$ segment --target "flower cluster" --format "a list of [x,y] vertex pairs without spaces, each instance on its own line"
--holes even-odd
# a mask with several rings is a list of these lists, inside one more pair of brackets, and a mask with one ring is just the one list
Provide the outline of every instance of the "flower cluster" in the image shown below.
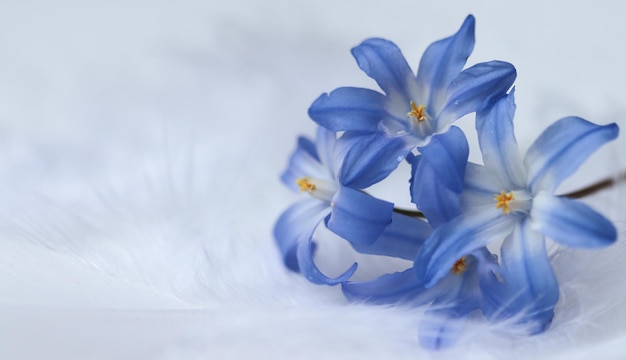
[[[397,45],[384,39],[367,39],[351,51],[361,69],[379,85],[382,92],[354,87],[341,87],[316,99],[309,109],[309,116],[319,125],[315,142],[301,136],[281,178],[285,185],[308,196],[285,211],[275,224],[274,235],[286,266],[315,283],[331,285],[341,284],[344,295],[351,301],[384,304],[428,305],[427,316],[419,328],[420,343],[430,349],[451,346],[459,336],[461,321],[478,310],[490,321],[505,320],[522,327],[531,334],[542,332],[550,325],[559,296],[559,288],[546,249],[546,238],[570,247],[597,248],[616,242],[617,232],[611,222],[587,205],[554,193],[560,183],[569,176],[598,148],[617,137],[619,131],[616,124],[596,125],[578,117],[566,117],[549,126],[530,147],[523,158],[519,153],[513,129],[515,67],[499,60],[464,67],[473,49],[475,20],[470,14],[455,35],[433,43],[425,50],[415,76]],[[356,269],[357,263],[336,278],[327,277],[315,264],[313,236],[319,226],[324,226],[345,240],[358,252],[413,260],[413,267],[399,273],[383,274],[375,280],[358,282],[350,280]],[[394,210],[394,204],[371,196],[363,190],[387,177],[404,160],[411,164],[410,187],[411,200],[423,216],[410,216]],[[465,134],[452,122],[469,113],[474,113],[483,165],[468,162],[469,148]]]

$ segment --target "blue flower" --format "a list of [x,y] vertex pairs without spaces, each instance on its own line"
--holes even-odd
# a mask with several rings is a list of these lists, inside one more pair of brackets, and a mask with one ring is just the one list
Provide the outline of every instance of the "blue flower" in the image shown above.
[[[378,83],[384,94],[368,89],[349,87],[341,87],[328,94],[323,94],[310,106],[309,115],[315,122],[333,131],[345,131],[355,137],[374,138],[384,146],[386,142],[391,144],[401,139],[405,147],[396,147],[398,151],[389,151],[385,167],[380,167],[385,178],[412,149],[426,146],[433,135],[445,133],[453,122],[464,115],[484,108],[503,95],[511,86],[516,76],[515,68],[510,64],[499,61],[480,63],[461,71],[474,47],[474,17],[470,15],[465,20],[459,31],[454,35],[431,44],[423,54],[416,77],[398,47],[392,42],[377,38],[369,39],[352,49],[352,53],[361,69]],[[453,184],[452,189],[460,193],[462,186],[462,177],[448,180]],[[364,148],[366,154],[379,149]]]
[[[342,289],[346,297],[352,301],[379,304],[394,304],[403,303],[415,306],[430,304],[424,318],[419,327],[419,341],[425,347],[431,349],[447,348],[455,344],[460,334],[464,319],[472,312],[479,309],[484,301],[483,287],[488,287],[498,266],[496,258],[484,247],[474,251],[468,255],[458,258],[450,268],[445,276],[434,286],[426,287],[422,279],[417,276],[413,267],[402,272],[384,275],[374,280],[361,282],[347,282],[342,284]],[[424,198],[429,198],[429,204],[421,209],[429,219],[435,219],[429,223],[436,228],[461,215],[459,195],[451,191],[438,176],[429,162],[420,157],[413,162],[414,172],[418,166],[424,175],[419,184],[413,189],[414,193],[424,194]],[[451,144],[446,141],[454,138],[454,136],[444,136],[435,142],[433,149],[443,150],[448,145],[467,147],[467,143]],[[466,163],[469,150],[459,152],[464,154]]]
[[342,284],[342,289],[346,298],[353,302],[363,302],[375,304],[402,304],[414,306],[430,304],[420,325],[418,333],[420,342],[424,347],[431,349],[447,348],[455,344],[461,332],[463,321],[472,312],[479,309],[485,297],[482,292],[483,284],[488,284],[498,267],[495,257],[485,248],[481,248],[466,256],[459,258],[451,267],[443,278],[432,287],[426,287],[422,279],[417,277],[414,268],[410,268],[402,272],[384,275],[371,281],[355,282],[349,281]]
[[[480,308],[483,301],[482,284],[488,284],[492,279],[493,273],[498,267],[496,259],[484,246],[466,256],[458,258],[445,275],[437,284],[431,287],[426,287],[422,279],[418,278],[413,268],[397,273],[387,274],[371,281],[342,283],[342,289],[346,297],[351,301],[381,304],[393,304],[404,303],[417,306],[431,303],[419,327],[419,340],[423,346],[432,349],[438,349],[452,346],[459,337],[463,322],[467,315]],[[428,160],[436,157],[414,157],[409,153],[409,160],[413,165],[413,175],[419,171],[423,175],[418,183],[412,183],[412,194],[427,200],[421,210],[429,220],[429,224],[436,229],[461,214],[459,194],[451,191],[435,169],[435,165]],[[469,148],[465,139],[457,127],[446,134],[434,138],[429,149],[434,154],[448,154],[451,147],[456,148],[463,175],[469,152]]]
[[476,124],[484,165],[468,164],[465,175],[465,186],[461,198],[462,215],[436,229],[421,248],[415,262],[416,275],[429,288],[446,276],[455,262],[494,241],[504,240],[501,251],[501,268],[498,275],[492,274],[490,279],[482,284],[485,296],[482,310],[491,319],[514,318],[525,325],[530,333],[541,332],[550,324],[559,295],[558,284],[551,268],[545,246],[545,236],[566,246],[590,248],[602,247],[613,243],[617,237],[616,229],[609,220],[585,204],[555,195],[555,191],[561,182],[568,177],[599,147],[617,137],[619,130],[616,124],[599,126],[577,117],[565,117],[547,128],[532,145],[522,161],[513,132],[514,96],[512,91],[488,109],[477,114]]
[[299,137],[296,149],[291,155],[287,168],[281,176],[282,182],[294,191],[307,193],[309,196],[288,208],[279,218],[274,228],[274,235],[286,266],[291,270],[301,272],[312,282],[332,285],[345,281],[350,278],[356,269],[356,263],[343,274],[336,278],[328,278],[317,268],[313,260],[314,245],[313,234],[323,220],[329,229],[347,240],[357,251],[412,259],[417,254],[418,246],[430,233],[430,228],[425,222],[405,216],[393,212],[393,204],[370,196],[358,190],[372,185],[380,177],[377,165],[384,150],[369,157],[358,156],[359,149],[364,146],[377,147],[376,141],[356,144],[348,147],[342,146],[337,142],[335,133],[320,127],[317,132],[316,143],[304,137]]

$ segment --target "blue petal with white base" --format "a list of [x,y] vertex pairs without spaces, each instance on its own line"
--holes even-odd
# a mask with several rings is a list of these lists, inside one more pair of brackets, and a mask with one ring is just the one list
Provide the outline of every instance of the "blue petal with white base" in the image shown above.
[[425,286],[430,287],[437,283],[442,278],[447,275],[450,269],[458,259],[473,252],[495,240],[502,239],[508,235],[520,216],[502,216],[502,212],[493,206],[484,207],[458,217],[436,229],[422,247],[415,259],[415,268],[416,276],[424,282]]
[[296,252],[298,243],[304,241],[306,236],[327,216],[330,211],[329,207],[324,203],[310,199],[306,199],[298,202],[291,206],[281,214],[274,228],[274,238],[276,239],[278,247],[282,255],[285,265],[292,271],[299,271]]
[[524,159],[524,164],[528,170],[529,188],[533,194],[543,191],[554,192],[560,183],[575,172],[588,157],[603,145],[617,138],[620,130],[615,123],[603,126],[594,124],[586,120],[576,117],[567,117],[556,122],[545,130],[537,140],[531,145]]
[[499,280],[494,276],[488,281],[484,281],[481,285],[489,289],[484,291],[483,311],[487,317],[493,320],[503,320],[514,319],[523,326],[530,335],[544,331],[550,324],[554,315],[554,308],[559,298],[559,287],[546,252],[545,243],[541,234],[535,232],[531,229],[530,220],[526,218],[518,223],[513,232],[504,242],[502,248],[502,267]]
[[428,109],[441,109],[446,99],[446,89],[462,70],[475,45],[475,18],[470,14],[465,20],[457,33],[453,36],[435,42],[427,47],[423,55],[419,64],[419,70],[417,74],[417,78],[418,92],[424,94],[430,94],[428,103],[426,105]]
[[387,96],[393,99],[397,99],[403,101],[409,101],[407,94],[413,93],[416,89],[417,84],[415,77],[401,51],[393,42],[384,39],[376,38],[372,38],[364,41],[358,46],[353,48],[351,52],[355,59],[360,69],[377,82],[380,87]]
[[280,179],[283,184],[295,192],[301,191],[297,184],[297,179],[305,177],[324,179],[332,181],[333,177],[325,163],[322,163],[319,157],[314,143],[310,140],[303,137],[299,137],[297,143],[297,147],[291,155],[286,168],[281,175]]
[[533,220],[532,226],[535,230],[564,245],[572,247],[591,248],[605,247],[615,242],[617,238],[617,231],[614,225],[606,218],[584,203],[565,198],[550,196],[544,193],[540,193],[534,197],[532,210],[530,215]]
[[479,301],[477,273],[475,268],[460,275],[450,275],[449,278],[451,283],[443,293],[430,306],[419,326],[418,333],[420,343],[423,347],[434,350],[449,348],[455,344],[460,336],[467,315],[473,311],[479,309]]
[[476,125],[483,161],[487,169],[491,170],[493,175],[497,177],[502,185],[516,189],[524,188],[526,185],[526,171],[523,166],[514,133],[513,119],[516,106],[514,100],[514,89],[509,95],[496,103],[490,108],[481,113],[476,119]]
[[447,90],[446,100],[442,108],[438,113],[438,117],[436,127],[438,133],[443,132],[447,129],[452,122],[467,114],[487,108],[510,88],[516,77],[516,70],[511,64],[500,61],[492,61],[484,63],[479,63],[461,72],[457,78],[450,84]]

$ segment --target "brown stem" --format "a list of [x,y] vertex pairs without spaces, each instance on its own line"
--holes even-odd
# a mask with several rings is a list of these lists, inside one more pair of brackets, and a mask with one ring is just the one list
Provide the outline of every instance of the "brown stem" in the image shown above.
[[[594,183],[584,188],[571,192],[559,196],[570,198],[573,199],[577,199],[589,196],[596,193],[600,191],[611,187],[619,183],[626,181],[626,171],[620,173],[614,177],[604,179]],[[424,214],[420,211],[394,208],[394,212],[409,216],[421,218],[425,218]]]
[[618,174],[614,177],[604,179],[590,185],[582,189],[565,194],[560,196],[576,199],[582,198],[596,193],[600,191],[611,187],[619,183],[626,181],[626,171],[625,171]]
[[422,212],[415,210],[411,210],[396,208],[394,208],[393,211],[400,214],[413,217],[425,218],[424,214]]

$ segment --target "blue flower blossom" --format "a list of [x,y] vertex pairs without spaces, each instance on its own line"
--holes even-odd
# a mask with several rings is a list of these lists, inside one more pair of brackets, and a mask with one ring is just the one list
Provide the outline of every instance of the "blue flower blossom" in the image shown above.
[[342,289],[346,298],[353,302],[363,302],[375,304],[402,304],[416,306],[430,304],[419,327],[419,339],[422,346],[431,349],[440,349],[449,347],[455,344],[459,336],[464,319],[472,312],[481,308],[481,304],[486,300],[482,290],[492,281],[493,273],[499,268],[496,259],[486,248],[481,248],[466,256],[457,259],[444,277],[433,286],[427,288],[422,280],[417,277],[414,268],[410,268],[404,271],[385,275],[373,280],[358,282],[350,281],[342,283]]
[[485,296],[482,310],[491,319],[514,318],[525,325],[530,333],[542,332],[550,324],[559,295],[558,284],[551,268],[545,246],[545,236],[566,246],[592,248],[609,245],[616,241],[617,233],[612,223],[603,216],[583,203],[554,195],[561,182],[568,177],[599,147],[617,137],[619,130],[616,124],[599,126],[577,117],[566,117],[549,126],[530,147],[523,160],[519,154],[513,130],[514,96],[512,91],[488,109],[477,114],[476,123],[484,165],[468,164],[465,175],[465,184],[460,203],[462,214],[436,229],[420,249],[415,262],[416,275],[427,287],[436,286],[437,282],[448,275],[450,269],[458,259],[482,248],[493,241],[504,240],[501,252],[501,269],[482,284]]
[[[388,156],[380,169],[385,178],[412,149],[425,147],[434,135],[445,133],[453,122],[464,115],[485,108],[509,89],[516,76],[515,68],[510,64],[499,61],[480,63],[461,71],[473,49],[475,20],[471,15],[466,18],[459,31],[454,35],[431,44],[424,53],[415,76],[400,50],[395,44],[387,40],[376,38],[369,39],[352,49],[352,53],[361,69],[378,83],[384,94],[368,89],[349,87],[341,87],[328,94],[323,94],[310,106],[309,115],[315,122],[333,131],[345,131],[354,138],[376,138],[384,147],[387,142],[398,151],[387,151]],[[462,177],[449,177],[453,190],[460,192],[462,188]],[[366,155],[379,149],[364,148]],[[392,145],[400,139],[405,146]],[[454,160],[458,156],[451,156],[452,165],[459,165]],[[454,171],[461,172],[457,166]]]
[[373,156],[369,158],[355,156],[354,152],[361,146],[377,146],[376,143],[362,143],[348,148],[339,146],[335,133],[320,127],[317,132],[316,142],[300,137],[286,169],[281,176],[282,182],[294,191],[307,193],[309,196],[288,208],[279,218],[274,229],[274,235],[286,265],[290,270],[302,272],[311,282],[333,285],[345,281],[350,278],[356,269],[356,263],[337,278],[328,278],[317,268],[313,260],[314,243],[313,234],[323,220],[329,229],[349,241],[357,251],[410,259],[415,256],[419,245],[430,233],[430,228],[425,222],[405,216],[393,212],[393,204],[370,196],[358,190],[369,186],[378,179],[377,163],[379,156]]
[[[426,287],[422,279],[418,278],[413,267],[402,272],[384,275],[374,280],[361,282],[347,282],[342,284],[342,289],[348,300],[380,304],[393,304],[404,303],[416,306],[430,304],[424,318],[419,327],[419,341],[425,348],[436,349],[449,347],[456,343],[460,333],[464,319],[472,312],[479,309],[483,301],[482,284],[489,284],[498,266],[496,259],[487,249],[483,247],[465,256],[458,258],[450,268],[445,276],[434,286]],[[412,193],[429,201],[421,210],[429,220],[429,224],[436,228],[459,216],[461,212],[459,194],[452,192],[434,169],[433,165],[424,156],[413,159],[413,155],[409,153],[409,160],[413,165],[413,174],[419,169],[423,177],[412,185]],[[470,151],[464,136],[459,137],[464,141],[456,141],[458,128],[454,128],[449,134],[434,138],[430,149],[435,153],[446,154],[448,148],[455,147],[460,157],[459,161],[465,165]]]
[[[550,325],[559,296],[559,288],[546,249],[546,238],[569,247],[596,248],[612,244],[617,238],[617,231],[610,221],[587,205],[556,194],[557,187],[595,151],[619,135],[617,124],[597,125],[577,117],[565,117],[547,128],[531,146],[524,157],[520,155],[514,135],[514,89],[507,93],[516,77],[515,67],[505,62],[491,61],[464,68],[474,46],[474,17],[469,15],[454,35],[431,44],[424,53],[415,76],[398,47],[390,41],[374,38],[366,40],[351,50],[359,67],[378,84],[382,92],[354,87],[341,87],[316,99],[309,109],[309,116],[319,125],[315,142],[301,136],[280,179],[287,187],[306,196],[283,212],[274,227],[274,235],[286,267],[305,276],[311,282],[329,285],[341,284],[343,293],[350,301],[380,304],[406,304],[427,307],[418,332],[421,345],[431,349],[447,348],[456,342],[467,316],[479,309],[489,320],[514,322],[532,334],[542,332]],[[316,247],[314,238],[320,226],[324,226],[347,241],[358,252],[413,260],[412,268],[366,281],[350,281],[358,265],[353,264],[335,279],[322,273],[313,260]],[[404,159],[411,163],[410,196],[427,221],[403,215],[389,202],[370,196],[365,189],[387,177]],[[476,111],[476,127],[484,165],[468,163],[469,145],[463,132],[453,124],[458,118]],[[498,257],[487,247],[494,242],[502,243]]]
[[[492,280],[493,274],[498,268],[496,258],[484,247],[457,259],[444,277],[433,286],[427,288],[422,279],[417,277],[415,270],[411,268],[401,272],[384,275],[371,281],[342,283],[342,289],[346,297],[352,301],[379,304],[408,304],[415,306],[430,304],[419,327],[419,341],[425,347],[431,349],[447,348],[455,344],[459,336],[464,319],[472,312],[479,309],[484,300],[483,289]],[[436,228],[460,215],[459,195],[450,191],[428,164],[421,159],[413,162],[414,168],[421,165],[423,172],[429,176],[421,179],[420,184],[415,190],[433,195],[429,204],[423,211],[427,217],[435,219],[431,224]],[[466,162],[469,151],[464,151]],[[437,145],[445,145],[444,141]]]

